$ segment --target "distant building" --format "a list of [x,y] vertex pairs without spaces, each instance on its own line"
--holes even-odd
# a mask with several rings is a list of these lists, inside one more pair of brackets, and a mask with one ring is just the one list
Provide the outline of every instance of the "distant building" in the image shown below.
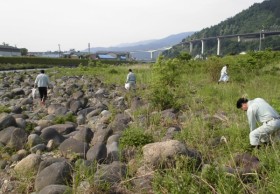
[[21,50],[18,48],[6,45],[0,45],[0,56],[8,57],[17,56],[21,56]]
[[28,56],[39,57],[55,58],[59,58],[59,52],[53,52],[50,51],[46,52],[28,52]]
[[99,51],[94,54],[91,54],[90,57],[92,59],[109,60],[120,60],[124,61],[131,60],[131,57],[129,52],[123,52],[107,51]]
[[71,50],[67,52],[63,52],[62,55],[63,58],[67,58],[78,59],[83,59],[87,58],[88,54],[88,52],[84,52],[76,51],[73,49],[71,49]]

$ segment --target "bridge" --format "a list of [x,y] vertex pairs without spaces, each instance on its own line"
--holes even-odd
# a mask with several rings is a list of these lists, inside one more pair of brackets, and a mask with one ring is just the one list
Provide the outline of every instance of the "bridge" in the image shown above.
[[199,42],[201,43],[201,55],[205,54],[204,53],[204,47],[205,41],[212,40],[217,40],[217,53],[218,57],[220,55],[221,47],[221,43],[222,39],[233,38],[237,38],[237,41],[240,42],[241,40],[241,38],[252,39],[259,39],[259,50],[261,50],[261,41],[266,37],[271,36],[280,35],[280,31],[266,31],[262,30],[262,31],[254,33],[235,34],[231,35],[227,35],[211,37],[204,38],[191,40],[185,41],[175,45],[173,46],[177,46],[189,44],[190,49],[190,53],[192,53],[193,44]]
[[169,46],[171,47],[165,47],[157,49],[151,50],[144,50],[134,51],[130,51],[130,53],[146,53],[144,52],[149,53],[150,53],[150,58],[151,60],[155,59],[155,54],[156,52],[160,52],[171,49],[173,47]]

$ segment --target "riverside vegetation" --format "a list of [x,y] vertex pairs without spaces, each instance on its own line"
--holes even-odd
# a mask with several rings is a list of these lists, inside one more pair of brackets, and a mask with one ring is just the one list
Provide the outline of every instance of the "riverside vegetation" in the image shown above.
[[[272,145],[250,152],[246,150],[249,144],[249,128],[247,122],[246,114],[236,108],[236,100],[243,95],[249,98],[263,97],[280,113],[280,52],[263,51],[261,52],[251,52],[245,55],[218,57],[211,57],[206,60],[192,60],[188,54],[182,52],[179,57],[172,59],[166,59],[160,56],[155,64],[128,65],[118,66],[99,65],[98,67],[80,66],[76,68],[56,68],[48,69],[47,73],[54,84],[62,83],[60,79],[78,77],[77,83],[83,78],[89,83],[97,78],[100,87],[116,91],[113,96],[121,96],[127,108],[123,108],[113,105],[115,101],[107,103],[105,110],[111,113],[103,124],[112,124],[121,113],[128,115],[130,119],[122,129],[112,134],[119,135],[116,160],[126,167],[121,178],[111,178],[101,182],[96,180],[96,175],[103,176],[98,169],[104,164],[111,165],[107,155],[102,162],[97,156],[92,160],[82,154],[74,153],[66,155],[62,153],[66,150],[58,148],[36,152],[37,155],[43,155],[51,152],[58,157],[62,156],[66,158],[71,167],[70,179],[65,182],[56,184],[66,185],[65,193],[235,193],[280,193],[280,187],[278,183],[280,176],[280,139],[272,138]],[[11,189],[14,193],[44,193],[34,181],[38,183],[38,171],[23,174],[13,168],[18,162],[10,159],[19,151],[3,143],[0,147],[2,161],[6,161],[5,165],[1,162],[1,175],[6,179],[0,178],[2,193],[9,181],[17,180],[19,184]],[[51,121],[52,124],[72,123],[90,128],[94,133],[94,138],[100,132],[88,124],[100,118],[86,116],[89,121],[79,123],[79,112],[73,110],[62,115],[54,115]],[[128,68],[132,68],[137,77],[137,90],[128,92],[123,89]],[[44,113],[45,109],[40,107],[32,107],[39,110],[37,120],[29,119],[24,131],[32,134],[40,124],[38,120],[46,119]],[[217,84],[221,68],[225,64],[229,64],[230,83]],[[1,115],[12,115],[13,108],[7,101],[0,106]],[[97,86],[92,88],[91,84],[86,84],[79,89],[85,91],[95,90],[94,96],[99,95]],[[89,140],[89,145],[93,147],[97,145],[95,141]],[[30,151],[30,147],[24,145],[22,149]],[[163,155],[172,149],[176,149],[167,155]],[[51,105],[52,100],[50,98],[47,110]],[[105,144],[109,150],[107,137]],[[135,101],[142,102],[136,106]],[[22,106],[23,111],[29,107]],[[0,93],[2,100],[5,96]]]

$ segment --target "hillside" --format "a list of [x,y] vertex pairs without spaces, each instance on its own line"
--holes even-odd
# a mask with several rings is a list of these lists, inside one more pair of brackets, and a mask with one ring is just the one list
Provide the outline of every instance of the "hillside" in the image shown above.
[[[169,36],[161,39],[146,40],[133,43],[123,43],[116,46],[110,47],[93,47],[91,48],[91,52],[104,51],[117,51],[132,52],[132,56],[138,59],[139,60],[145,60],[150,59],[150,53],[145,51],[153,50],[162,49],[160,48],[169,47],[175,45],[182,41],[186,36],[190,36],[195,32],[182,32],[184,33],[174,34]],[[159,52],[155,54],[155,58],[156,57]],[[88,49],[84,50],[87,51],[87,50]]]
[[[228,35],[241,33],[247,33],[260,32],[261,30],[268,31],[280,31],[280,0],[267,0],[261,3],[256,3],[247,9],[239,13],[233,17],[227,19],[214,26],[208,27],[199,31],[188,37],[187,37],[182,41],[202,38],[207,37],[211,37],[221,35]],[[227,40],[222,42],[223,51],[222,55],[239,53],[243,51],[253,50],[257,50],[259,45],[259,40],[252,40],[250,41],[246,40],[239,42],[235,40]],[[279,45],[280,39],[279,35],[271,37],[265,38],[262,42],[263,49],[270,48],[274,50],[278,50],[280,49]],[[216,54],[217,41],[207,41],[205,47],[206,47],[205,54],[210,55]],[[189,52],[189,46],[185,47],[187,48],[175,47],[169,52],[163,55],[170,56],[176,56],[179,52],[184,51]],[[201,45],[195,45],[193,49],[193,55],[200,54]]]
[[[101,51],[128,51],[126,52],[135,51],[143,51],[154,50],[159,49],[163,47],[169,47],[178,43],[182,41],[185,37],[190,35],[194,33],[195,32],[182,32],[184,33],[175,34],[161,39],[147,40],[137,42],[133,43],[126,43],[120,44],[116,46],[110,47],[94,47],[90,48],[92,52]],[[84,50],[87,51],[87,50],[88,49]]]

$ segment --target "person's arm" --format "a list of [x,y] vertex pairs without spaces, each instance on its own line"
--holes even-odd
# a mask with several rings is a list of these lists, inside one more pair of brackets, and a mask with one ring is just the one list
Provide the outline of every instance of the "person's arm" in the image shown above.
[[256,129],[256,124],[257,122],[255,114],[256,114],[256,107],[249,107],[247,111],[247,116],[250,129],[250,131],[254,131],[252,130]]
[[129,78],[129,74],[127,74],[126,83],[128,83]]

